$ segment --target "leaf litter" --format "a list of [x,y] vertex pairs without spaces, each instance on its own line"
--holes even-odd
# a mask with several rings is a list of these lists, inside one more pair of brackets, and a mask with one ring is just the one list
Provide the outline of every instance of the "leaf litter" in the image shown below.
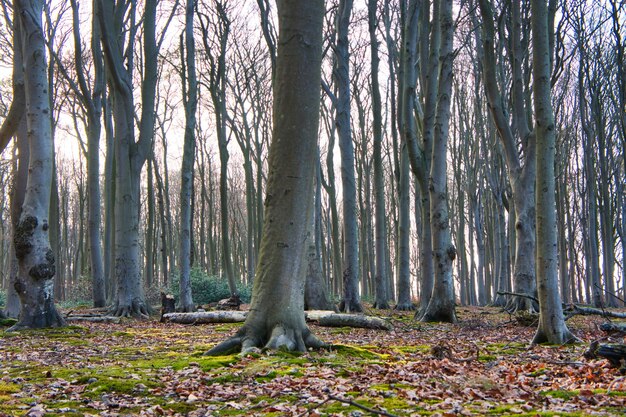
[[[311,416],[459,416],[482,415],[551,416],[617,416],[626,414],[626,378],[604,360],[587,360],[582,357],[588,345],[527,347],[535,331],[534,327],[523,327],[495,308],[459,308],[460,323],[456,324],[427,324],[414,322],[410,313],[387,311],[379,313],[394,323],[394,330],[387,332],[361,329],[310,327],[329,345],[328,349],[298,354],[287,352],[262,352],[245,356],[208,357],[201,355],[213,345],[234,333],[238,326],[165,324],[154,321],[128,321],[117,324],[87,323],[62,329],[28,331],[17,334],[4,333],[0,340],[0,416],[100,415],[105,416]],[[570,329],[587,342],[605,337],[598,327],[604,320],[590,315],[569,320]]]

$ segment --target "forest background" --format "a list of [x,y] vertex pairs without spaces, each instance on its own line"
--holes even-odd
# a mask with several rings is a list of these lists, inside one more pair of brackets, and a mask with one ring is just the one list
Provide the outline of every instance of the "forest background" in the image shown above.
[[[145,3],[126,2],[123,6],[124,62],[134,88],[133,128],[141,144],[146,98],[154,99],[154,127],[140,171],[139,236],[141,285],[145,288],[146,305],[155,303],[161,290],[179,295],[180,264],[192,265],[193,300],[199,305],[240,293],[246,300],[254,277],[263,221],[268,149],[272,130],[272,72],[276,43],[274,9],[268,1],[197,1],[194,29],[198,94],[190,203],[183,202],[183,139],[189,106],[189,68],[183,38],[185,7],[174,1],[155,2],[156,57],[146,56]],[[399,309],[412,309],[430,297],[428,274],[426,194],[415,166],[400,113],[407,107],[418,138],[426,132],[427,80],[420,77],[414,88],[414,104],[406,107],[403,80],[408,9],[405,1],[376,1],[374,32],[369,31],[367,5],[356,1],[349,23],[350,108],[349,133],[354,179],[347,184],[339,168],[350,157],[340,143],[336,66],[338,43],[336,15],[340,5],[333,1],[326,3],[322,102],[313,262],[333,301],[346,301],[346,251],[356,251],[356,264],[350,269],[358,282],[357,296],[381,306],[393,300]],[[524,201],[534,201],[533,192],[518,185],[532,157],[530,2],[461,2],[454,4],[454,57],[447,181],[451,238],[456,250],[453,274],[457,302],[464,305],[490,305],[536,309],[530,302],[505,297],[504,292],[534,293],[535,288],[526,286],[519,253],[526,224]],[[594,1],[554,1],[552,87],[556,129],[556,196],[560,291],[564,302],[610,306],[625,305],[626,269],[626,116],[624,50],[625,3],[616,0]],[[55,299],[62,302],[116,304],[113,171],[115,166],[112,91],[102,92],[101,135],[97,148],[90,143],[89,91],[82,89],[81,74],[87,86],[97,82],[90,3],[47,2],[43,28],[48,43],[48,78],[56,156],[50,212],[51,240],[57,266],[54,282]],[[20,157],[18,146],[7,145],[0,166],[0,266],[3,289],[10,292],[15,265],[10,248],[12,239],[10,201]],[[11,2],[4,2],[0,46],[3,71],[0,100],[0,121],[8,116],[14,92],[10,72],[14,62]],[[382,64],[375,70],[380,80],[380,111],[374,109],[371,46],[377,45]],[[187,208],[191,211],[190,250],[181,252],[181,221]],[[90,211],[89,165],[97,167],[96,181],[102,197]],[[416,47],[413,57],[418,70],[428,62],[428,48]],[[375,213],[377,191],[383,193],[384,215]],[[380,156],[382,183],[375,180],[376,155]],[[93,252],[101,251],[101,270],[94,270]],[[155,94],[146,97],[144,87],[152,76]],[[381,124],[381,140],[376,151],[376,116]],[[346,229],[358,238],[346,247]],[[352,185],[354,191],[352,207],[346,203]],[[375,226],[384,224],[384,234],[379,236]],[[19,311],[7,303],[9,316]],[[492,114],[504,114],[504,124]],[[492,33],[484,23],[490,16]]]

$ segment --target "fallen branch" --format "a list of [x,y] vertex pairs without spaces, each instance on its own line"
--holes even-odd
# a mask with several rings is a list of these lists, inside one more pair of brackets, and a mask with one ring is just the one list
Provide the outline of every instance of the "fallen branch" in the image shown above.
[[519,293],[504,291],[498,291],[497,294],[500,295],[505,295],[519,297],[526,298],[531,300],[539,304],[539,300],[535,297],[531,295],[523,293]]
[[568,309],[568,315],[599,315],[603,317],[622,318],[626,318],[626,313],[616,312],[597,308],[587,307],[583,307],[572,304],[568,306],[567,311]]

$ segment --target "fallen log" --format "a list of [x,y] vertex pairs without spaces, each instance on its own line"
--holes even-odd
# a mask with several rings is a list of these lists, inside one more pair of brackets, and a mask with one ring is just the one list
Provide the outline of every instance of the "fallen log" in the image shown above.
[[622,318],[626,318],[626,313],[622,312],[618,312],[602,309],[589,307],[585,307],[574,305],[568,305],[567,308],[567,312],[569,316],[576,315],[599,315],[603,317]]
[[610,334],[625,335],[626,335],[626,322],[611,322],[609,323],[604,323],[600,325],[600,329],[606,333]]
[[[338,314],[331,311],[314,310],[305,312],[305,318],[307,321],[314,322],[321,326],[330,327],[353,327],[374,329],[381,330],[392,330],[391,324],[384,320],[376,317],[347,314]],[[180,324],[198,324],[221,323],[229,323],[244,322],[248,312],[242,311],[232,311],[220,310],[218,311],[210,311],[187,313],[172,313],[164,314],[162,318],[163,322],[168,322]]]
[[229,323],[244,322],[248,312],[236,311],[221,310],[219,311],[210,311],[186,313],[167,313],[162,316],[162,321],[183,324],[199,324],[222,323]]
[[599,357],[607,359],[610,363],[612,367],[620,368],[622,374],[626,373],[626,345],[622,344],[600,344],[597,342],[593,342],[590,346],[588,350],[584,353],[584,357],[588,359],[596,359]]
[[379,330],[390,330],[393,328],[390,323],[377,317],[348,314],[337,314],[333,313],[328,315],[319,317],[317,321],[320,326],[331,327],[348,327],[365,328]]
[[110,316],[106,316],[84,315],[77,315],[71,316],[66,317],[66,320],[71,321],[81,321],[85,322],[104,323],[113,323],[117,324],[120,323],[121,319],[120,317]]

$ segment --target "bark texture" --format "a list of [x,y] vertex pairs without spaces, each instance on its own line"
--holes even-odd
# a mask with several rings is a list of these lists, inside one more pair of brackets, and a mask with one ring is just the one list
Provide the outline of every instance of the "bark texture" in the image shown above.
[[304,293],[306,264],[303,260],[308,240],[309,226],[313,213],[313,187],[319,118],[322,42],[322,26],[325,3],[321,0],[303,2],[294,0],[278,0],[279,32],[278,50],[274,88],[274,128],[268,163],[269,167],[264,225],[250,311],[243,326],[234,337],[215,346],[208,354],[218,354],[234,350],[245,352],[260,347],[303,351],[310,347],[317,348],[324,344],[308,330],[304,315]]
[[429,185],[431,216],[432,247],[434,266],[434,283],[432,296],[421,320],[426,321],[456,322],[454,284],[452,274],[452,264],[456,256],[456,250],[451,240],[447,196],[447,148],[451,98],[453,50],[453,39],[452,0],[442,0],[440,6],[441,38],[439,83],[431,168]]
[[347,313],[363,311],[360,299],[359,286],[359,265],[358,242],[357,207],[356,199],[357,195],[355,175],[354,146],[352,141],[350,107],[349,45],[348,33],[353,3],[353,0],[340,0],[336,17],[336,23],[337,42],[335,53],[336,64],[333,73],[337,88],[337,117],[336,121],[341,157],[341,175],[343,191],[343,216],[344,248],[342,269],[343,273],[343,296],[339,306],[339,310]]
[[48,220],[52,174],[53,148],[50,115],[50,103],[47,79],[46,47],[42,30],[42,21],[43,1],[18,1],[14,4],[16,16],[13,22],[20,25],[21,37],[14,40],[21,45],[24,68],[27,133],[30,152],[29,169],[25,196],[19,221],[13,235],[13,243],[19,267],[14,287],[21,301],[21,308],[18,322],[8,330],[12,331],[30,328],[58,327],[66,324],[54,305],[53,289],[55,270],[55,259],[49,243],[49,227]]
[[564,318],[558,286],[558,269],[556,217],[554,159],[555,155],[555,131],[554,114],[552,109],[550,80],[551,66],[548,26],[548,13],[546,0],[532,0],[531,4],[533,41],[533,98],[537,147],[536,212],[537,238],[537,282],[540,311],[538,328],[533,340],[533,344],[547,342],[553,344],[569,343],[576,340],[567,327]]

